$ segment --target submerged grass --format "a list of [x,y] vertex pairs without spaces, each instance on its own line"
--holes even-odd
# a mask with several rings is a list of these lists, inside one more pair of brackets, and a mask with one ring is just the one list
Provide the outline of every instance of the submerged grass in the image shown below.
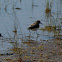
[[[57,39],[55,39],[56,42],[58,43],[55,44],[54,42],[53,42],[54,40],[52,42],[48,43],[48,41],[51,41],[49,40],[47,41],[47,42],[46,41],[43,41],[43,42],[45,42],[45,44],[47,44],[47,45],[44,45],[44,43],[43,43],[43,45],[41,45],[42,40],[40,40],[41,41],[40,44],[36,43],[36,41],[34,42],[34,41],[29,40],[25,42],[25,41],[21,42],[22,44],[21,44],[23,48],[22,49],[20,45],[18,44],[18,40],[20,40],[18,39],[18,25],[17,22],[19,21],[17,20],[16,12],[14,12],[14,10],[13,10],[14,14],[15,15],[14,18],[15,20],[14,20],[14,30],[13,30],[13,33],[14,33],[14,40],[15,42],[9,42],[10,43],[13,44],[13,48],[10,50],[13,51],[14,55],[12,56],[17,55],[14,58],[16,58],[16,59],[6,58],[4,60],[9,62],[23,62],[24,59],[24,62],[34,62],[35,61],[35,62],[54,62],[55,61],[55,59],[58,59],[60,57],[56,55],[60,55],[61,56],[62,55],[62,51],[60,51],[57,53],[57,50],[59,50],[59,48],[58,47],[56,48],[56,46],[59,46],[61,50],[62,49],[62,46],[60,46],[62,44],[58,42],[57,42],[58,40]],[[45,26],[45,28],[41,28],[40,30],[43,30],[43,31],[50,31],[50,32],[53,31],[54,33],[58,34],[58,37],[62,36],[62,35],[59,34],[58,33],[57,31],[61,31],[61,28],[58,29],[55,29],[58,28],[58,26]],[[45,13],[49,14],[48,13],[51,13],[51,6],[50,6],[51,4],[49,5],[49,0],[47,0],[47,5],[46,5]],[[32,0],[32,7],[36,5],[34,5],[34,1]],[[18,7],[14,9],[20,10],[21,8]],[[57,56],[58,58],[55,58]],[[54,56],[52,55],[55,54]],[[51,60],[52,58],[53,60]],[[54,53],[57,53],[57,54]],[[53,58],[50,57],[53,57]],[[20,1],[21,2],[21,0]],[[7,8],[6,9],[7,10]],[[29,44],[27,45],[27,44]],[[53,49],[55,49],[53,50]],[[20,56],[18,57],[18,56]],[[21,56],[23,56],[21,57]],[[16,59],[18,59],[16,60]],[[23,34],[22,34],[23,35]],[[57,35],[56,35],[57,36]],[[23,36],[22,36],[23,37]],[[21,40],[22,40],[22,39]],[[60,40],[59,40],[60,41]],[[15,45],[14,45],[15,44]],[[29,45],[29,46],[28,46]],[[31,45],[31,46],[30,45]],[[55,45],[55,46],[54,46]],[[19,47],[18,46],[19,46]],[[30,46],[30,47],[29,47]],[[54,47],[54,48],[53,47]],[[58,49],[57,49],[58,48]],[[52,50],[52,51],[51,50]],[[55,50],[56,50],[56,51]],[[51,52],[50,52],[51,51]],[[50,55],[49,55],[50,54]],[[54,56],[55,56],[55,57]],[[17,57],[17,58],[16,57]],[[54,58],[54,59],[53,58]],[[48,61],[49,60],[49,61]]]
[[46,30],[49,31],[55,31],[57,27],[58,26],[45,26],[45,28],[43,28],[39,29],[44,31]]
[[49,4],[49,0],[47,0],[45,12],[47,14],[51,13],[52,5],[52,0],[51,0]]
[[33,41],[26,41],[21,43],[28,43],[26,44],[35,43]]
[[48,13],[46,14],[51,13],[51,9],[50,8],[46,8],[45,13]]

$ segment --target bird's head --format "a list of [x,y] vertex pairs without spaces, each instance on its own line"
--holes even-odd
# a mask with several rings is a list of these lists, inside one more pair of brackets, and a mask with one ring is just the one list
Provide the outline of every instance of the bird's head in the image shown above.
[[36,23],[41,24],[42,24],[39,19],[38,21],[37,19]]

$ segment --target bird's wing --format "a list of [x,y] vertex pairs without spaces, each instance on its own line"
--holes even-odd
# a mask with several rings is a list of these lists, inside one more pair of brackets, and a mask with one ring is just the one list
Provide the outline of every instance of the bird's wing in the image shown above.
[[29,28],[28,26],[28,29],[32,29],[37,27],[36,23],[32,24]]
[[30,27],[37,25],[35,24],[37,23],[33,23]]

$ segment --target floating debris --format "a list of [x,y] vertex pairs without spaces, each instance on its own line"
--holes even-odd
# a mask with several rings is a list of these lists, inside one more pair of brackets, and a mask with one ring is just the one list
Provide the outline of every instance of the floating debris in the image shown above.
[[1,34],[0,32],[0,37],[3,37]]
[[13,53],[6,53],[4,54],[0,54],[1,55],[13,55]]
[[31,6],[38,7],[38,5],[37,5],[33,5]]
[[32,41],[25,41],[27,42],[23,42],[21,43],[26,43],[30,44],[31,43],[35,43]]
[[14,9],[21,10],[21,8],[20,8],[16,8]]

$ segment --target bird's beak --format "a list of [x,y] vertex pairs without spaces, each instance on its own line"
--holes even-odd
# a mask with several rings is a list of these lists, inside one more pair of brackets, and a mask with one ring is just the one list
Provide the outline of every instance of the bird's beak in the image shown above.
[[42,24],[41,22],[40,24]]

